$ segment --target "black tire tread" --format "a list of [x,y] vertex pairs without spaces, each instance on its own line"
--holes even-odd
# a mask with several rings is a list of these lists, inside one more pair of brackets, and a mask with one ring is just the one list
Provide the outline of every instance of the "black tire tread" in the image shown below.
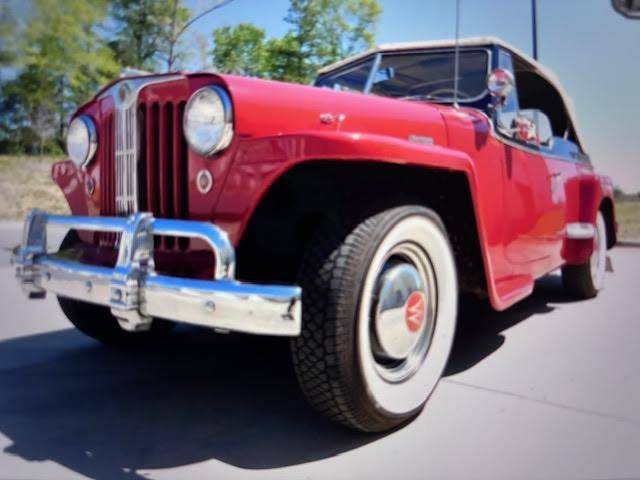
[[[580,299],[588,299],[596,297],[599,292],[598,288],[594,285],[591,270],[590,260],[580,265],[566,265],[562,267],[562,277],[563,287],[568,294]],[[606,245],[608,241],[606,234],[606,224],[605,222],[604,238],[600,240]],[[601,212],[598,212],[598,220],[605,221]]]
[[577,298],[584,299],[588,299],[597,296],[598,292],[594,285],[592,280],[590,263],[589,262],[579,265],[565,265],[562,269],[562,277],[563,287],[568,294]]
[[442,224],[437,216],[429,210],[416,206],[404,206],[385,210],[372,215],[360,222],[355,221],[329,222],[317,231],[302,263],[300,280],[303,290],[303,325],[301,335],[291,341],[294,369],[303,392],[308,401],[315,410],[342,425],[367,432],[377,432],[391,429],[413,417],[420,409],[402,417],[390,417],[375,410],[366,399],[360,382],[358,365],[354,361],[356,347],[353,326],[357,313],[359,293],[367,265],[363,265],[389,227],[403,217],[413,213],[428,214]]

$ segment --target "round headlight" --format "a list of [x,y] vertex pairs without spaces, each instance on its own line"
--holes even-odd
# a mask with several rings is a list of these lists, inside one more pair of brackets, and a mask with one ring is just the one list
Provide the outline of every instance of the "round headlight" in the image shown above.
[[233,116],[231,100],[225,90],[217,86],[208,86],[197,91],[193,94],[186,105],[183,123],[183,130],[188,143],[193,150],[202,155],[209,156],[227,147],[233,138]]
[[82,115],[75,118],[71,123],[68,130],[66,142],[67,148],[67,152],[70,158],[78,167],[82,168],[86,167],[93,157],[97,148],[97,135],[95,126],[91,118],[85,115]]

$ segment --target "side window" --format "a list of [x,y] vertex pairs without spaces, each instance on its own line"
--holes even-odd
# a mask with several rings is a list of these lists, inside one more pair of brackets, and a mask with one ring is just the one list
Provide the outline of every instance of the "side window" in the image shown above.
[[[581,156],[577,140],[574,133],[572,124],[563,99],[559,91],[546,79],[534,70],[525,68],[516,68],[516,75],[519,88],[518,97],[520,109],[518,117],[526,117],[527,112],[535,127],[536,135],[533,142],[555,155],[570,160],[578,160]],[[532,143],[526,139],[526,143]]]
[[502,106],[496,111],[495,120],[496,128],[502,135],[533,148],[546,150],[554,155],[572,160],[587,161],[579,146],[571,120],[560,92],[545,78],[530,65],[517,57],[513,57],[508,51],[499,50],[497,67],[509,71],[514,75],[515,88]]
[[[516,86],[506,100],[504,105],[499,109],[497,116],[498,126],[505,130],[510,130],[513,126],[515,120],[518,114],[519,108],[517,89],[517,83]],[[515,80],[515,73],[511,56],[507,51],[500,50],[498,61],[498,68],[506,70],[512,73]]]

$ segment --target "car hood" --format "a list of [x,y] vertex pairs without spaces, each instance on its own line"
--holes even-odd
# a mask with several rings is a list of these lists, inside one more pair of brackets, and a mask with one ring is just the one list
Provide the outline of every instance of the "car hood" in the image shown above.
[[[325,88],[230,75],[222,75],[205,72],[188,73],[176,72],[153,76],[161,83],[164,77],[173,84],[173,91],[181,91],[186,97],[205,84],[219,84],[229,91],[234,109],[234,127],[236,135],[245,138],[305,134],[326,131],[337,131],[358,134],[381,135],[445,146],[447,142],[446,128],[441,114],[442,110],[451,111],[451,107],[432,103],[401,100],[357,93],[335,91]],[[128,77],[109,83],[94,96],[94,101],[118,83],[126,80],[133,81],[140,77]]]
[[236,133],[246,137],[303,134],[315,131],[334,131],[391,136],[407,140],[420,139],[426,143],[445,145],[447,140],[445,124],[439,111],[450,107],[421,102],[413,102],[357,93],[339,92],[324,88],[242,77],[222,75],[217,77],[229,89],[234,107]]

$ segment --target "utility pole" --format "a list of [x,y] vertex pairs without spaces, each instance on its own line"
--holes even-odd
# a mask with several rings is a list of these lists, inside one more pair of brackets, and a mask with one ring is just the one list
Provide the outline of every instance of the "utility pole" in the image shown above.
[[537,0],[532,0],[532,28],[533,50],[533,57],[537,62],[538,58],[538,52],[537,29]]

